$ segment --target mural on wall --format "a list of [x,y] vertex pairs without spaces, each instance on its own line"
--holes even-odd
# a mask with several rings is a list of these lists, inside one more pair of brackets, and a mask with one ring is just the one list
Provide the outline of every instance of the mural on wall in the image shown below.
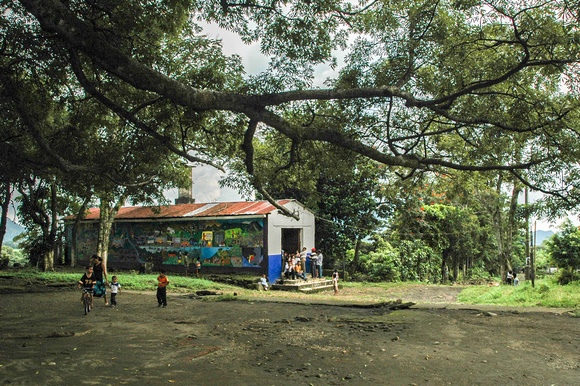
[[[203,266],[244,267],[259,267],[263,257],[263,223],[262,219],[250,220],[246,220],[158,222],[148,222],[114,223],[111,233],[108,256],[109,262],[139,263],[152,262],[158,265],[164,264],[179,265],[194,262],[199,259]],[[96,224],[85,224],[79,233],[78,242],[79,259],[85,259],[91,256],[96,249],[97,231]]]

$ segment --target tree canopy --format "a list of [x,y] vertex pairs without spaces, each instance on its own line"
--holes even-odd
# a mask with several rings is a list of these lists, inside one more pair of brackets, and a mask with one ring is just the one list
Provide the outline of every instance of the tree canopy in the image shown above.
[[[551,209],[571,208],[578,203],[578,118],[579,106],[580,14],[574,1],[444,0],[363,1],[358,4],[339,0],[283,1],[272,0],[232,1],[163,0],[146,2],[127,0],[3,0],[1,77],[4,90],[35,80],[39,93],[58,101],[65,94],[92,100],[167,149],[191,161],[221,166],[232,157],[243,159],[251,183],[269,199],[260,176],[260,165],[254,161],[254,147],[267,135],[285,139],[298,149],[312,142],[325,143],[385,164],[404,177],[416,171],[459,170],[504,170],[531,187],[551,194],[559,203]],[[238,56],[224,56],[220,42],[203,34],[203,23],[212,23],[238,34],[246,42],[257,42],[271,61],[267,73],[246,77]],[[62,167],[83,164],[54,151],[54,144],[45,141],[25,114],[15,119],[10,110],[2,113],[5,119],[19,120],[43,151]],[[320,64],[335,66],[338,76],[326,81],[327,88],[313,87],[313,67]],[[344,64],[338,69],[335,54],[339,51],[345,54]],[[38,106],[38,101],[23,99],[19,102]],[[3,135],[2,145],[10,145],[11,137]]]

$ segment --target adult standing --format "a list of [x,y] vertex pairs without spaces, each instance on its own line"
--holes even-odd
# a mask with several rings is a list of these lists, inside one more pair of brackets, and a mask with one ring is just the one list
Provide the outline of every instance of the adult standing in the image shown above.
[[312,252],[310,256],[310,262],[312,278],[316,278],[318,276],[317,273],[317,262],[318,256],[315,248],[312,248]]
[[106,267],[103,263],[101,257],[97,255],[93,255],[92,258],[93,271],[95,276],[96,283],[94,289],[94,296],[100,297],[104,298],[105,305],[110,305],[107,301],[107,297],[106,286],[108,283],[108,276],[107,272]]
[[317,263],[318,277],[321,278],[322,278],[323,274],[323,268],[322,270],[323,262],[323,255],[321,251],[319,249],[318,251]]
[[300,253],[301,266],[302,270],[303,273],[306,274],[306,268],[307,252],[307,248],[305,247],[303,247],[303,249]]
[[185,269],[185,274],[186,278],[188,276],[189,266],[189,256],[187,251],[180,250],[179,253],[179,258],[184,265]]

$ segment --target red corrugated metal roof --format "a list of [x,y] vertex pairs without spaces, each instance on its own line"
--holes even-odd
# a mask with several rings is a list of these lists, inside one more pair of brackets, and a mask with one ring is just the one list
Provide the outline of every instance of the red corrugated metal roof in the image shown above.
[[[116,220],[131,219],[141,219],[207,217],[259,215],[265,215],[277,209],[267,201],[245,201],[241,202],[224,202],[183,204],[154,207],[122,207],[115,218]],[[100,213],[100,208],[91,208],[84,220],[95,220],[99,219]],[[279,200],[277,204],[284,205],[292,200]],[[72,220],[75,216],[68,216],[65,220]]]

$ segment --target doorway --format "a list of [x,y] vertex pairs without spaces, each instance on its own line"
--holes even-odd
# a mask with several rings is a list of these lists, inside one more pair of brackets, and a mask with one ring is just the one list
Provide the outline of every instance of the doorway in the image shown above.
[[282,251],[290,253],[296,253],[296,251],[300,251],[300,239],[302,228],[282,228]]

